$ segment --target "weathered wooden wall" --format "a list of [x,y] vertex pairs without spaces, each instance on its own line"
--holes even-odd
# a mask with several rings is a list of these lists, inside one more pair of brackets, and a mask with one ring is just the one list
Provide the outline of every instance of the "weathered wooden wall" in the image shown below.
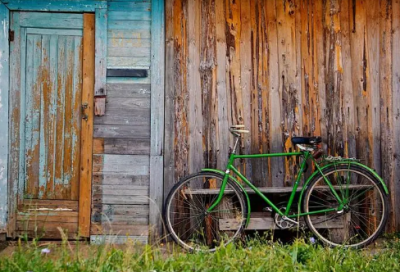
[[[150,139],[150,77],[144,78],[119,78],[107,77],[107,92],[105,116],[95,117],[94,127],[93,184],[91,237],[98,235],[117,234],[136,238],[142,236],[147,240],[149,217],[149,191]],[[150,69],[150,38],[151,16],[151,1],[118,0],[108,2],[108,25],[107,68]]]
[[[321,135],[330,154],[359,158],[380,173],[391,190],[391,219],[389,225],[390,230],[400,230],[400,186],[400,2],[396,0],[322,0],[318,1],[304,0],[166,0],[166,94],[165,193],[180,177],[205,167],[224,167],[233,140],[228,131],[230,124],[243,124],[252,131],[242,142],[241,153],[277,152],[293,150],[290,139],[294,136]],[[242,161],[240,167],[255,184],[266,186],[290,186],[297,170],[293,161],[281,159]]]

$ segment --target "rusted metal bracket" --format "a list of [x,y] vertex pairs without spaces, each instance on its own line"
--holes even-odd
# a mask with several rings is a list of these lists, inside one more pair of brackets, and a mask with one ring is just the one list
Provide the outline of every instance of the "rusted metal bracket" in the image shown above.
[[95,104],[95,115],[98,116],[103,116],[105,114],[106,96],[107,95],[104,95],[100,96],[95,96],[94,100]]

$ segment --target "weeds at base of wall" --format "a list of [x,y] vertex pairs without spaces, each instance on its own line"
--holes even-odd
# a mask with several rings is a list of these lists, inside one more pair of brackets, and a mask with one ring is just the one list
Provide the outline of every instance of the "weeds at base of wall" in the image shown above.
[[220,248],[214,253],[186,253],[173,243],[168,246],[137,244],[133,241],[129,241],[124,245],[117,246],[108,244],[100,245],[91,245],[81,242],[72,243],[64,239],[61,245],[44,245],[35,240],[30,242],[20,239],[14,253],[10,256],[0,258],[0,271],[94,271],[400,271],[400,241],[399,236],[393,235],[386,239],[382,250],[374,252],[368,249],[360,250],[351,250],[343,248],[327,248],[308,239],[298,239],[288,245],[273,241],[267,237],[256,237]]

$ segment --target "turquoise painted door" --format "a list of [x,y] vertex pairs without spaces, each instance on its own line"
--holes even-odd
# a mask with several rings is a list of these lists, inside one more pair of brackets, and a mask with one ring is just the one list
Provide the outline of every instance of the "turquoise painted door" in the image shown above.
[[[19,122],[19,139],[14,141],[19,147],[18,179],[18,202],[17,231],[32,231],[39,228],[44,230],[48,234],[54,232],[53,236],[57,237],[57,227],[67,228],[70,233],[77,232],[78,222],[79,177],[80,158],[81,114],[82,69],[83,14],[25,12],[14,12],[11,17],[11,28],[14,32],[14,41],[10,43],[12,64],[21,68],[12,70],[15,74],[11,74],[11,90],[16,90],[13,95],[20,95],[20,105],[11,105],[15,122]],[[15,120],[18,115],[14,112],[19,112],[19,119]]]

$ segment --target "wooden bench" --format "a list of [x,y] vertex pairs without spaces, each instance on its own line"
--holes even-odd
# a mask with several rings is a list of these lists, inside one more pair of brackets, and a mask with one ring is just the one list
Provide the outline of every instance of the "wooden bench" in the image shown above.
[[[246,228],[246,230],[272,230],[279,229],[276,225],[272,216],[271,212],[252,212],[249,224]],[[261,192],[265,194],[290,194],[294,187],[257,187]],[[325,222],[320,224],[316,225],[317,228],[334,229],[341,229],[344,227],[344,223],[341,217],[336,220],[329,221],[329,224]],[[235,229],[236,222],[234,218],[229,218],[225,219],[219,219],[219,226],[220,230],[233,230],[237,229],[237,225]],[[187,189],[183,191],[187,194],[198,195],[215,194],[219,194],[219,189]],[[373,187],[369,185],[349,185],[348,188],[351,189],[356,189]],[[256,194],[250,187],[244,187],[245,191],[249,194]],[[226,194],[233,194],[235,191],[227,189],[223,192]],[[330,190],[329,186],[317,186],[323,190]],[[303,216],[299,219],[301,224],[305,224]],[[299,186],[295,192],[300,192],[303,188]],[[340,189],[340,186],[335,185],[334,188],[336,189]],[[320,216],[315,214],[313,217],[317,218]]]
[[[279,230],[279,227],[277,227],[271,214],[266,212],[252,212],[251,215],[250,221],[248,225],[245,229],[248,230]],[[321,223],[314,226],[317,228],[326,229],[340,229],[344,227],[343,221],[339,218],[335,220],[329,221],[329,224],[325,223]],[[229,230],[237,230],[237,225],[235,228],[235,219],[219,219],[219,229],[224,231]],[[303,226],[305,223],[303,217],[300,218],[300,222]],[[316,215],[312,217],[318,218],[318,216]]]
[[[259,191],[263,193],[268,194],[287,193],[291,193],[293,189],[293,187],[258,187]],[[220,190],[218,189],[185,189],[184,193],[196,195],[197,194],[218,194]],[[349,185],[348,188],[351,189],[368,188],[373,186],[370,185]],[[249,187],[244,187],[244,188],[246,192],[251,194],[255,194],[255,192]],[[330,190],[329,186],[318,186],[318,188],[325,190]],[[223,192],[226,194],[231,194],[235,191],[228,189],[227,189]],[[296,192],[300,192],[303,188],[299,186],[296,191]],[[336,186],[332,186],[336,189],[340,189],[340,186],[334,185]]]

